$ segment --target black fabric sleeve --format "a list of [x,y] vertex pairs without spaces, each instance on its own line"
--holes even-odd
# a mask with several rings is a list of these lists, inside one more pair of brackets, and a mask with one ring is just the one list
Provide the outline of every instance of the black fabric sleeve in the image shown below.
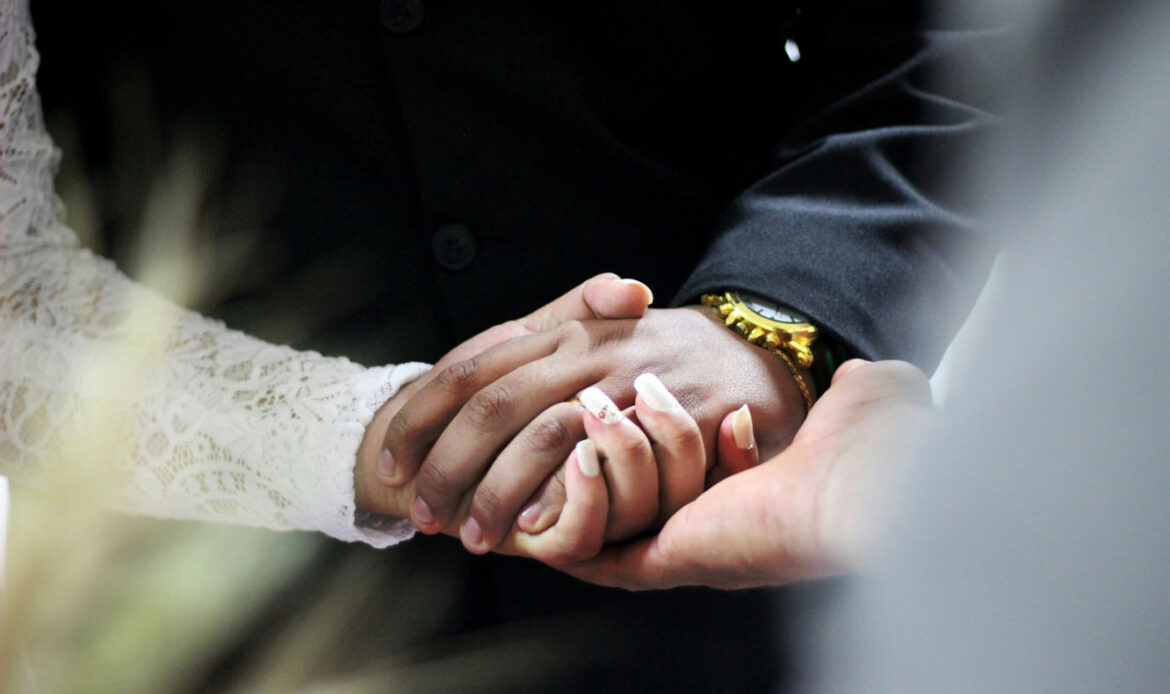
[[676,297],[675,304],[694,303],[701,292],[742,288],[802,311],[855,355],[872,359],[903,358],[931,371],[977,296],[994,255],[996,240],[978,228],[966,211],[972,207],[964,192],[948,187],[947,179],[980,138],[998,124],[997,110],[982,97],[994,76],[979,74],[1010,31],[1003,27],[959,27],[928,20],[915,2],[852,2],[823,16],[802,14],[791,32],[803,55],[792,69],[797,78],[787,102],[809,113],[777,146],[775,170],[737,197],[719,218],[710,249]]

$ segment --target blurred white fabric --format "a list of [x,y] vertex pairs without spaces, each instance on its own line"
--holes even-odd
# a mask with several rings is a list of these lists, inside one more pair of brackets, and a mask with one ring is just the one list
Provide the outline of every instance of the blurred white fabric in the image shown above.
[[995,327],[995,304],[1001,300],[999,295],[1002,290],[1002,278],[1001,261],[997,259],[990,272],[984,288],[963,325],[945,352],[936,370],[930,378],[931,389],[935,405],[941,407],[945,405],[951,393],[956,372],[960,373],[974,367],[980,358],[978,338]]
[[1170,692],[1170,415],[1166,397],[1170,354],[1170,68],[1170,4],[1104,2],[1030,2],[1026,38],[1004,66],[1018,106],[1019,124],[999,151],[985,153],[982,173],[991,219],[1014,239],[1001,260],[999,283],[982,310],[985,321],[947,377],[945,419],[926,455],[908,472],[885,545],[826,631],[813,688],[818,691],[914,694],[945,692]]

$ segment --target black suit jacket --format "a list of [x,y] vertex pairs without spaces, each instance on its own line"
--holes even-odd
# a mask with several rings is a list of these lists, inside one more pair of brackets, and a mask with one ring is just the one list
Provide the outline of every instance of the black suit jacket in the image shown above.
[[[430,1],[411,30],[387,30],[382,10],[406,0],[328,3],[317,0],[250,0],[208,9],[206,2],[119,0],[111,3],[34,3],[35,19],[48,40],[41,83],[51,106],[72,102],[88,112],[128,93],[146,94],[141,107],[167,144],[192,133],[214,144],[219,176],[216,229],[263,229],[215,313],[269,337],[371,361],[434,360],[462,338],[536,307],[592,274],[607,270],[646,281],[661,299],[692,303],[701,292],[721,288],[750,289],[808,314],[862,357],[908,359],[930,370],[976,288],[967,261],[979,268],[987,247],[942,182],[946,166],[990,121],[978,94],[955,85],[939,88],[929,70],[994,47],[986,32],[927,26],[921,8],[910,2],[816,3],[811,11],[780,1],[718,4],[686,1],[573,3]],[[125,109],[105,123],[90,114],[84,124],[92,142],[124,129]],[[135,206],[113,185],[111,227],[133,226]],[[131,131],[128,143],[142,160],[157,155],[156,139]],[[282,333],[257,316],[297,314],[300,333]],[[802,56],[793,63],[784,50],[791,38]],[[90,151],[95,167],[115,160]]]

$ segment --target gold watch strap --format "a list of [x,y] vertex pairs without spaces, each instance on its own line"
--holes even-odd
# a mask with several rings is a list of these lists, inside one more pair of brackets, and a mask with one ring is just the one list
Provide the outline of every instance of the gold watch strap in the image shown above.
[[802,396],[807,411],[811,409],[815,401],[814,390],[809,382],[807,370],[814,363],[811,348],[817,336],[817,328],[810,323],[781,323],[760,316],[745,305],[736,293],[731,291],[720,294],[706,294],[701,296],[702,304],[716,309],[727,327],[738,333],[750,343],[779,356],[791,373]]

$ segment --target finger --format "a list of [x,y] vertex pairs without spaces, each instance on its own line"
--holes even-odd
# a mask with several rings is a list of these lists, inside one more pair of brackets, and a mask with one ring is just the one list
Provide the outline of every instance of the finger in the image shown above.
[[[470,551],[481,553],[494,548],[504,537],[525,503],[555,470],[563,464],[575,444],[585,436],[579,405],[562,401],[547,409],[524,428],[496,457],[475,490],[466,519],[460,533],[465,545]],[[560,494],[545,500],[546,507],[558,513],[565,502],[564,487],[559,486]],[[540,531],[556,520],[554,516]]]
[[544,532],[535,535],[517,531],[512,535],[512,544],[515,550],[554,565],[574,563],[594,557],[601,549],[606,526],[609,504],[608,494],[594,441],[586,439],[578,443],[564,464],[567,498],[556,524]]
[[[563,467],[558,469],[544,481],[538,490],[526,504],[516,521],[518,528],[529,534],[537,534],[552,526],[558,518],[566,496],[565,485],[565,473]],[[579,413],[578,418],[583,430],[584,425]]]
[[595,444],[602,460],[610,498],[610,515],[605,536],[607,540],[625,539],[648,528],[658,515],[658,472],[649,440],[644,431],[631,421],[599,387],[591,386],[580,393],[579,398],[588,411],[583,415],[586,433]]
[[[872,362],[862,359],[856,358],[845,362],[838,367],[832,376],[831,387],[836,387],[838,395],[844,388],[853,391],[853,398],[865,401],[872,399],[901,397],[913,402],[930,403],[931,397],[929,382],[924,373],[917,367],[906,362],[895,360],[887,360]],[[857,393],[858,388],[868,393],[861,398]]]
[[792,531],[786,524],[784,481],[775,478],[776,469],[759,466],[706,491],[671,517],[656,536],[604,549],[597,557],[558,569],[589,582],[637,590],[669,588],[684,585],[703,585],[725,588],[735,588],[770,585],[807,576],[792,564],[793,547],[806,542],[805,538],[789,539]]
[[720,425],[717,437],[717,461],[708,476],[707,485],[712,485],[729,476],[754,467],[759,463],[759,451],[755,441],[753,424],[749,406],[745,404],[724,417]]
[[377,479],[391,486],[403,485],[414,477],[430,446],[457,414],[467,401],[493,382],[522,365],[551,354],[557,347],[557,337],[549,332],[511,339],[470,358],[453,364],[436,375],[407,401],[391,420],[387,428],[377,466]]
[[888,360],[877,362],[866,362],[862,360],[852,360],[849,365],[857,364],[842,377],[846,381],[856,385],[858,381],[866,390],[870,399],[886,399],[899,398],[918,405],[930,405],[932,397],[929,381],[924,373],[917,367],[904,361]]
[[653,300],[653,294],[646,285],[636,280],[622,279],[612,273],[603,273],[586,281],[561,297],[523,318],[519,322],[526,328],[535,332],[549,330],[569,321],[599,318],[641,318]]
[[635,279],[622,279],[613,273],[603,273],[588,280],[556,300],[523,318],[498,324],[468,339],[443,356],[432,370],[407,386],[407,390],[420,388],[452,364],[468,359],[504,341],[544,330],[552,329],[569,321],[599,318],[641,318],[653,300],[653,294],[647,285]]
[[636,279],[620,279],[616,281],[588,282],[583,285],[582,292],[585,302],[595,318],[607,318],[614,319],[643,317],[654,299],[653,293],[647,285]]
[[[518,528],[529,534],[538,534],[549,528],[558,520],[566,495],[564,466],[561,466],[544,480],[537,492],[533,494],[516,520]],[[622,412],[636,426],[640,426],[634,408],[630,407]],[[584,406],[577,403],[577,421],[584,433]]]
[[[445,376],[454,379],[457,383],[468,376],[467,370],[474,367],[476,355],[509,340],[535,332],[549,330],[570,321],[598,318],[637,318],[643,316],[653,299],[652,293],[646,285],[636,280],[621,279],[615,273],[603,273],[588,280],[564,295],[522,319],[497,325],[465,341],[442,358],[429,373],[408,386],[408,390],[420,390],[436,379]],[[377,460],[375,473],[378,479],[393,486],[404,484],[411,479],[418,465],[419,450],[406,451],[406,458],[392,445],[395,432],[409,432],[415,430],[407,421],[397,418],[401,410],[394,417]],[[451,418],[428,419],[425,412],[414,420],[438,430]]]
[[[547,479],[538,491],[527,503],[516,521],[520,528],[529,533],[539,533],[551,526],[556,521],[565,497],[564,492],[563,471],[559,469]],[[607,393],[613,394],[613,399],[622,402],[633,400],[635,395],[631,387],[632,383],[627,376],[610,375],[600,381],[597,386]],[[640,426],[637,420],[637,412],[631,405],[622,412],[636,426]]]
[[844,378],[846,374],[858,368],[862,368],[873,363],[866,360],[858,358],[854,358],[840,364],[833,374],[831,381],[831,385],[837,384],[840,379]]
[[[679,510],[655,536],[604,548],[596,557],[557,568],[579,579],[600,585],[636,590],[657,589],[702,583],[702,563],[719,554],[727,539],[720,534],[720,523],[704,522],[703,514],[695,511],[705,497],[700,498]],[[742,534],[745,530],[736,528]]]
[[706,452],[698,426],[692,416],[683,408],[655,374],[645,373],[635,378],[634,385],[638,394],[635,406],[639,424],[650,439],[659,476],[659,520],[663,521],[702,492],[706,470]]
[[507,446],[516,451],[546,451],[542,460],[529,462],[547,473],[564,459],[568,449],[556,450],[524,438],[549,434],[532,428],[520,436],[527,426],[543,412],[594,380],[589,368],[565,369],[564,360],[571,357],[542,359],[519,367],[472,395],[440,434],[423,459],[414,480],[417,497],[413,507],[412,518],[419,529],[428,533],[441,531],[454,517],[454,512],[484,473],[492,459]]

